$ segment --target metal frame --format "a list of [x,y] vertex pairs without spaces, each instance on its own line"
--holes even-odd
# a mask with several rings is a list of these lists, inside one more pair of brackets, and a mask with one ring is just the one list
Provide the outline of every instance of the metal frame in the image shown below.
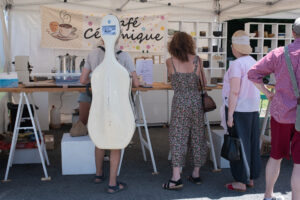
[[[148,130],[146,118],[143,106],[142,98],[139,90],[134,95],[133,101],[134,103],[134,110],[136,125],[138,129],[138,132],[141,146],[143,157],[145,162],[147,161],[147,157],[146,155],[145,148],[149,151],[153,167],[153,174],[158,174],[157,168],[156,167],[156,163],[154,157],[152,146],[149,134],[149,130]],[[118,176],[120,173],[121,167],[125,149],[122,149],[121,151],[121,155],[120,162],[118,170]],[[146,139],[143,136],[141,128],[142,126],[143,128],[144,126]],[[140,117],[140,110],[142,115]],[[136,101],[137,99],[138,101],[138,102]]]
[[[41,180],[43,181],[47,180],[51,180],[51,177],[49,177],[47,171],[45,163],[45,160],[48,166],[50,165],[47,153],[43,136],[40,126],[35,106],[35,102],[34,102],[32,94],[29,95],[32,103],[33,105],[33,110],[31,110],[31,109],[28,96],[25,92],[21,92],[17,111],[13,135],[10,149],[9,158],[7,164],[6,172],[5,175],[4,182],[9,181],[8,176],[10,168],[12,165],[15,151],[18,137],[19,133],[19,130],[24,129],[32,129],[34,133],[36,140],[41,161],[45,177],[42,177]],[[29,119],[27,118],[22,118],[24,103],[25,105],[26,103],[32,125],[31,127],[20,127],[20,123],[22,119]],[[39,141],[39,137],[40,139],[42,141]],[[33,113],[35,113],[34,117]]]
[[[265,132],[267,127],[267,123],[270,116],[270,101],[268,101],[267,109],[265,115],[263,123],[260,134],[260,150],[264,141],[269,141],[269,142],[271,141],[271,137],[270,135],[268,136],[265,135]],[[274,90],[274,89],[273,87],[271,90],[272,94]]]

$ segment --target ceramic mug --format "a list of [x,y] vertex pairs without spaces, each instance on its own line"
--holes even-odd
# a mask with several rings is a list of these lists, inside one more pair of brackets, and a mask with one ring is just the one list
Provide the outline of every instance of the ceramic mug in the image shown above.
[[52,32],[56,32],[57,31],[59,27],[59,23],[54,21],[52,22],[50,22],[49,25],[50,29]]
[[60,24],[59,27],[59,32],[62,36],[67,37],[72,33],[73,33],[78,29],[74,27],[73,28],[71,24]]
[[268,48],[269,50],[268,46],[264,46],[263,49],[263,53],[266,53],[264,54],[268,53]]

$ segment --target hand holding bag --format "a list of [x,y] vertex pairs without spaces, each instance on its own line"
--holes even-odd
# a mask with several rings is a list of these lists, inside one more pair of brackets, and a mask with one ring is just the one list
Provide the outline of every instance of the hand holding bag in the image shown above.
[[[208,112],[212,111],[216,109],[216,105],[212,97],[210,97],[204,89],[205,87],[204,80],[204,76],[202,72],[201,65],[200,66],[200,75],[201,79],[199,80],[201,88],[202,92],[201,90],[201,95],[203,107],[204,112]],[[197,60],[199,61],[200,59],[197,55]],[[196,64],[198,63],[197,61]]]
[[228,130],[229,134],[225,134],[224,136],[224,140],[221,152],[221,156],[227,160],[230,161],[237,161],[241,160],[241,144],[240,139],[233,136],[232,133],[232,128],[228,127]]
[[297,99],[296,119],[295,126],[296,131],[300,131],[300,99],[299,90],[297,85],[297,81],[295,75],[290,58],[288,48],[288,46],[285,46],[284,49],[286,64],[287,65],[291,80],[293,87],[294,93]]

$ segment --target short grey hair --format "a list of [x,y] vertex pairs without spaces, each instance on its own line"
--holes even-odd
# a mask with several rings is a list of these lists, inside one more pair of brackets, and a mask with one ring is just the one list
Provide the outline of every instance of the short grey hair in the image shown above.
[[300,36],[300,17],[296,19],[293,25],[293,30],[297,36]]

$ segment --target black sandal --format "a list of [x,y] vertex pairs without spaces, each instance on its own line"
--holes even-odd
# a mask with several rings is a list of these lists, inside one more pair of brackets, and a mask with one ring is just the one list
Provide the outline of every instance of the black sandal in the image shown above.
[[188,180],[193,183],[198,185],[202,184],[202,178],[201,180],[200,176],[195,178],[191,175],[192,176],[188,176]]
[[[125,190],[127,188],[127,184],[122,182],[117,182],[116,186],[108,186],[108,188],[106,192],[109,194],[114,194],[121,191]],[[122,187],[124,188],[120,188],[120,185],[124,186]],[[111,192],[108,190],[112,190]]]
[[[174,181],[170,179],[169,181],[162,186],[163,189],[170,190],[179,190],[183,188],[183,183],[181,179],[180,179],[176,181]],[[170,183],[176,184],[175,185],[171,186],[170,187]]]
[[[104,172],[101,176],[97,176],[96,174],[94,181],[95,184],[103,183],[105,180]],[[97,179],[98,179],[98,180],[97,181]]]

